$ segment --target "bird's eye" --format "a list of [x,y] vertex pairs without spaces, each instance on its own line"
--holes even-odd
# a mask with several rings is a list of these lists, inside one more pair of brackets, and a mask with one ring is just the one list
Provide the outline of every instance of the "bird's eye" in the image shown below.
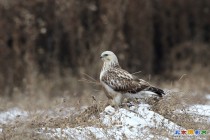
[[104,56],[108,56],[108,54],[104,54]]

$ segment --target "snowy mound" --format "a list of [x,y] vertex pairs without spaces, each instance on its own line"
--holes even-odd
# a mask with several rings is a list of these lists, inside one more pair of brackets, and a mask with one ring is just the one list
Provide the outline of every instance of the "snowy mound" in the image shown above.
[[[86,139],[115,139],[119,140],[124,139],[143,139],[147,140],[154,139],[173,139],[178,138],[176,134],[177,130],[186,130],[184,128],[171,121],[167,119],[163,116],[151,110],[150,105],[146,104],[140,104],[134,106],[122,108],[115,108],[108,106],[102,111],[100,111],[98,116],[90,116],[90,120],[94,122],[89,124],[83,125],[78,124],[73,127],[66,127],[72,125],[62,125],[58,126],[54,125],[53,127],[43,126],[38,125],[38,126],[31,130],[33,134],[38,134],[42,136],[47,139],[66,139],[68,140],[77,139],[81,140]],[[46,110],[35,112],[30,111],[30,113],[17,108],[13,108],[8,110],[9,111],[0,112],[0,133],[4,132],[4,125],[8,124],[12,124],[19,120],[23,125],[25,121],[29,123],[34,121],[30,117],[41,113],[42,122],[46,121],[44,118],[49,115],[51,119],[52,118],[62,119],[63,117],[68,118],[68,114],[72,112],[73,109],[68,110],[66,107],[65,112],[57,112],[52,113],[54,110]],[[205,123],[210,123],[210,105],[194,105],[190,106],[184,110],[175,110],[175,113],[180,114],[192,114],[196,116],[201,116],[206,120]],[[70,119],[76,120],[76,118],[72,118]],[[196,120],[194,121],[198,122],[201,120]]]
[[[166,135],[173,136],[175,130],[178,130],[182,128],[160,115],[150,110],[150,106],[146,104],[141,104],[137,106],[133,106],[127,109],[124,108],[116,109],[110,106],[106,107],[105,109],[100,115],[101,123],[105,126],[101,127],[94,126],[88,127],[65,128],[63,129],[58,128],[56,129],[49,129],[45,130],[44,127],[41,131],[41,133],[45,133],[49,136],[54,137],[72,139],[90,139],[94,138],[99,139],[137,139],[141,138],[148,139],[156,138],[163,139],[168,139],[164,136]],[[161,133],[165,135],[161,137]]]

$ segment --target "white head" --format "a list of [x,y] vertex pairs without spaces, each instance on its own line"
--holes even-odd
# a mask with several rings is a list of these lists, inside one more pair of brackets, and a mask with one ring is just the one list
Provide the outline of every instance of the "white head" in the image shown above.
[[113,52],[109,51],[105,51],[101,54],[100,58],[103,60],[104,64],[103,69],[107,69],[111,67],[120,67],[118,61],[117,57]]
[[113,52],[109,51],[105,51],[101,54],[100,58],[106,63],[107,61],[108,63],[111,62],[115,62],[116,63],[117,62],[118,64],[118,60],[117,57]]

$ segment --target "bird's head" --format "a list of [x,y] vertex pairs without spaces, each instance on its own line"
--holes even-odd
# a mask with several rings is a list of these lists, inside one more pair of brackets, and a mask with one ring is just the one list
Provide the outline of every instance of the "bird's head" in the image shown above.
[[100,57],[103,61],[107,63],[108,61],[108,63],[111,62],[111,63],[114,62],[114,63],[118,63],[118,61],[117,57],[113,52],[109,51],[104,51],[101,55]]
[[106,51],[102,53],[100,57],[103,61],[104,62],[102,70],[107,70],[107,69],[115,67],[120,68],[120,65],[119,65],[117,56],[112,52],[110,51]]

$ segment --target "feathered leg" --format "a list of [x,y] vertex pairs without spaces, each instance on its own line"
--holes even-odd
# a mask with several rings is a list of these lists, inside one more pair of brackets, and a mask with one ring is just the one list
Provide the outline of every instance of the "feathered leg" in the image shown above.
[[115,106],[120,106],[122,102],[122,95],[123,94],[119,93],[115,95],[112,101],[112,105]]

